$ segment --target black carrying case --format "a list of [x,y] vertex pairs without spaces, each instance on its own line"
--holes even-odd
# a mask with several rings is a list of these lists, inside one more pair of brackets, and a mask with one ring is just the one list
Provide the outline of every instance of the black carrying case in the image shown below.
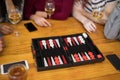
[[[49,70],[59,68],[69,67],[76,66],[80,65],[87,64],[95,63],[104,61],[105,58],[104,57],[100,51],[96,46],[91,39],[88,34],[84,33],[79,33],[81,34],[74,34],[62,36],[45,37],[43,38],[36,38],[32,39],[32,43],[31,50],[32,48],[33,57],[35,61],[37,67],[37,71]],[[69,38],[70,40],[67,39]],[[58,41],[59,43],[56,42]],[[46,64],[47,61],[47,66]],[[43,41],[45,42],[42,42]],[[52,44],[54,45],[51,45]],[[45,45],[47,46],[44,46]]]

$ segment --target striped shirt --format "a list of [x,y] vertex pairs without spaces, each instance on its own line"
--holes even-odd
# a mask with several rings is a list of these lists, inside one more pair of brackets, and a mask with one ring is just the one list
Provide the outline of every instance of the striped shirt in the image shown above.
[[106,4],[114,1],[118,1],[116,0],[88,0],[88,2],[85,6],[84,9],[88,12],[90,13],[94,11],[103,11],[105,7]]

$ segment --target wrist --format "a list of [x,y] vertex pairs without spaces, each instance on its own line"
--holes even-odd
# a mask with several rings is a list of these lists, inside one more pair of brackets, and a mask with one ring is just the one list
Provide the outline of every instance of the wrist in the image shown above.
[[85,19],[81,21],[84,26],[86,24],[90,21],[88,19]]
[[35,15],[36,14],[38,16],[45,18],[47,18],[47,13],[44,11],[36,11]]
[[30,16],[31,21],[32,20],[35,20],[37,17],[38,16],[34,14]]

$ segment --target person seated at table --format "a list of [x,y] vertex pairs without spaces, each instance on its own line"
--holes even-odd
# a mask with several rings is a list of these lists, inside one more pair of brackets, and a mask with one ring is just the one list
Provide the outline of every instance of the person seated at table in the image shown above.
[[105,25],[104,30],[104,34],[107,39],[120,40],[120,0],[119,2],[112,12],[111,13],[108,19],[108,20]]
[[[34,21],[37,25],[42,26],[51,26],[50,22],[46,19],[47,17],[47,13],[45,11],[45,1],[47,0],[35,0],[29,1],[31,0],[26,0],[24,10],[24,18],[26,19],[30,19]],[[54,0],[55,6],[55,10],[51,17],[51,19],[62,20],[64,20],[68,18],[72,13],[72,9],[74,0]]]
[[10,28],[12,27],[6,24],[0,24],[0,52],[4,50],[3,49],[5,46],[3,38],[3,33],[4,35],[11,34],[13,32],[13,28]]
[[24,0],[0,0],[0,19],[1,17],[0,22],[8,22],[8,15],[7,10],[8,12],[10,8],[11,9],[12,7],[12,9],[16,7],[17,5],[17,9],[18,7],[21,11],[22,14],[23,12],[24,4]]
[[[14,1],[12,2],[16,3],[16,5],[22,0],[0,0],[0,52],[3,50],[4,46],[3,35],[11,34],[13,32],[13,28],[6,22],[8,22],[7,11],[5,2],[8,1]],[[10,5],[10,4],[9,3],[9,5]],[[14,6],[14,5],[13,4],[13,6]]]
[[8,34],[11,34],[13,32],[13,28],[8,24],[0,24],[0,33],[2,34],[6,34],[4,35]]
[[95,22],[101,24],[103,24],[104,25],[108,19],[109,16],[112,11],[117,4],[118,1],[116,0],[75,0],[73,8],[73,17],[74,17],[83,24],[84,28],[89,32],[94,32],[98,29],[97,28],[95,24]]
[[[7,22],[7,15],[6,6],[4,0],[0,0],[0,6],[1,4],[0,11],[0,33],[3,34],[9,34],[13,32],[13,28],[8,24],[4,22]],[[2,23],[3,21],[4,23],[5,24]]]
[[[0,11],[0,22],[4,22],[4,24],[0,24],[0,32],[3,34],[9,34],[13,32],[13,28],[8,24],[8,21],[7,10],[11,9],[10,8],[12,8],[16,6],[14,5],[19,5],[21,1],[21,3],[25,0],[0,0],[0,6],[1,4]],[[7,5],[6,6],[7,1],[9,3],[15,3],[13,4],[9,4]],[[11,6],[9,8],[10,9],[8,9],[7,8],[8,5]]]

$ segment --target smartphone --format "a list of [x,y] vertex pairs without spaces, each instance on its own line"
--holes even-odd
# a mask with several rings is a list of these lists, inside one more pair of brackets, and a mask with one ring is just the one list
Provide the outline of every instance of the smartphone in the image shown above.
[[115,68],[115,69],[120,71],[120,61],[119,57],[115,54],[110,54],[106,56],[107,58],[110,62]]
[[10,63],[2,64],[0,68],[1,68],[1,74],[7,74],[8,72],[9,67],[15,64],[21,64],[25,65],[26,69],[29,69],[29,66],[27,60],[23,60],[23,61],[12,62]]
[[30,21],[29,23],[25,23],[24,25],[29,32],[32,32],[37,30],[37,29]]

